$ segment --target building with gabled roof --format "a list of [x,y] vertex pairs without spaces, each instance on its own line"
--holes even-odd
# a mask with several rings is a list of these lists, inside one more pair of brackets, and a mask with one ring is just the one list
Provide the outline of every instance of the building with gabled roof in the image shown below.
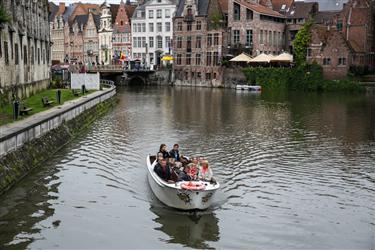
[[230,54],[237,55],[243,52],[245,52],[250,55],[257,55],[261,53],[268,53],[277,54],[285,49],[284,35],[285,29],[285,16],[271,8],[261,5],[255,1],[235,0],[229,0],[228,15],[228,26],[230,30],[230,37],[229,42]]
[[222,58],[226,53],[227,36],[226,17],[227,6],[222,6],[225,1],[213,0],[180,0],[173,23],[173,40],[174,60],[173,69],[175,77],[175,85],[218,86],[223,85],[223,67],[221,67],[221,62]]
[[[121,60],[129,60],[132,56],[132,46],[131,23],[131,17],[134,11],[135,7],[127,3],[127,4],[122,0],[121,1],[117,13],[114,20],[114,27],[112,43],[113,43],[113,58],[116,64]],[[121,56],[125,56],[125,58],[121,58]]]

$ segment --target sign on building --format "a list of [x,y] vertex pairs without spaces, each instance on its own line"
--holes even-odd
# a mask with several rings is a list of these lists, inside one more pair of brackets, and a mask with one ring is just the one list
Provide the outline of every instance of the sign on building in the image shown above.
[[99,73],[93,74],[82,73],[78,74],[76,73],[72,73],[71,76],[71,89],[81,89],[82,85],[85,85],[85,88],[88,90],[99,90],[100,88],[100,77]]

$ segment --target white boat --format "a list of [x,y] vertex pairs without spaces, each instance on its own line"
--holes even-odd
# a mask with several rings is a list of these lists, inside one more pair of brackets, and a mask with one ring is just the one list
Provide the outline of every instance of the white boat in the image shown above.
[[[148,156],[146,160],[147,161],[148,175],[148,181],[151,188],[156,197],[163,203],[168,206],[174,208],[184,210],[196,210],[194,209],[203,210],[209,208],[213,202],[215,191],[220,187],[219,183],[214,184],[209,182],[197,181],[188,182],[184,181],[173,183],[168,183],[163,180],[158,176],[154,170],[154,167],[156,163],[155,156]],[[185,188],[188,186],[191,187],[196,187],[200,190],[189,189]]]
[[239,90],[244,90],[256,92],[260,92],[262,89],[262,87],[258,85],[236,85],[236,89]]

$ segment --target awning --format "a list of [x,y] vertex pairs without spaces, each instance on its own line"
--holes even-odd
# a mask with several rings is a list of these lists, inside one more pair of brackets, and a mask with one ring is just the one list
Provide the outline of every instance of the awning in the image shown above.
[[285,52],[271,59],[272,62],[293,62],[293,55],[292,55],[288,53]]
[[257,56],[249,61],[251,63],[268,63],[275,57],[272,55],[268,55],[264,53],[261,53],[261,54]]
[[229,60],[231,62],[249,62],[251,59],[252,58],[248,55],[244,53],[241,53],[241,54]]
[[172,61],[175,59],[170,55],[166,55],[162,57],[161,60],[164,61]]

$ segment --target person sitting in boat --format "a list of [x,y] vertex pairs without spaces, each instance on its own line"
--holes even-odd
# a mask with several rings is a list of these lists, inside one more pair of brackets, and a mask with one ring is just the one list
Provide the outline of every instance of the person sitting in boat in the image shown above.
[[164,159],[163,154],[162,153],[158,153],[157,156],[157,161],[159,164],[161,160]]
[[168,153],[166,144],[161,144],[160,147],[158,154],[161,153],[162,153],[164,159],[170,158],[169,157],[169,153]]
[[193,180],[197,180],[198,178],[198,169],[197,164],[196,164],[193,162],[189,164],[190,166],[188,174],[191,178]]
[[190,175],[188,174],[190,171],[190,166],[192,166],[192,163],[191,163],[187,165],[186,165],[183,170],[183,171],[180,172],[178,177],[178,181],[191,181],[192,179]]
[[167,160],[165,159],[161,159],[161,161],[157,163],[154,167],[154,170],[160,178],[167,182],[171,183],[175,182],[171,179],[171,172],[169,167],[167,164]]
[[174,144],[173,147],[173,148],[169,153],[169,155],[175,159],[176,161],[180,162],[179,146],[178,144]]
[[175,183],[178,179],[179,173],[182,171],[177,167],[175,159],[173,157],[169,157],[171,158],[168,158],[168,160],[167,164],[170,169],[171,174],[171,178]]
[[213,177],[213,173],[211,168],[207,160],[202,160],[201,162],[201,166],[200,166],[198,175],[198,179],[202,181],[213,182],[215,183],[215,179]]

